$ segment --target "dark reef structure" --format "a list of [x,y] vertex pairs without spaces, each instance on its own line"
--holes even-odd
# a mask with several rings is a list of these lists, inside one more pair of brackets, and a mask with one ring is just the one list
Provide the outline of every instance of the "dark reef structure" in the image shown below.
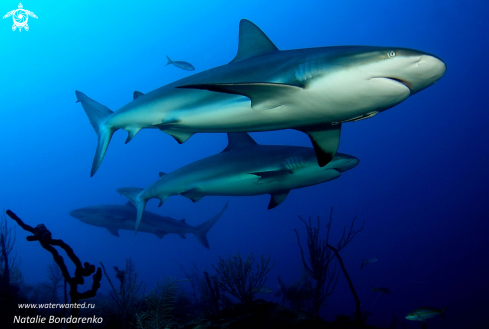
[[239,251],[238,253],[225,259],[220,257],[217,266],[213,266],[217,274],[217,283],[220,289],[227,292],[240,300],[240,302],[244,304],[252,302],[255,294],[261,289],[266,281],[266,276],[270,271],[274,264],[270,265],[270,255],[267,259],[262,254],[259,262],[256,263],[256,271],[254,270],[255,258],[251,252],[244,261],[242,257],[241,258]]
[[[99,267],[95,272],[95,266],[85,262],[83,265],[70,246],[60,239],[53,239],[51,233],[44,224],[39,224],[34,228],[24,223],[16,214],[9,210],[5,211],[9,217],[16,221],[21,228],[33,234],[32,236],[27,236],[26,241],[39,241],[42,247],[51,253],[55,262],[59,266],[64,278],[69,285],[70,289],[70,294],[71,303],[77,303],[82,299],[95,297],[97,291],[100,287],[100,283],[102,276],[102,272]],[[65,264],[63,258],[53,246],[57,246],[63,249],[76,267],[74,277],[71,277]],[[92,286],[90,290],[83,292],[78,292],[78,285],[84,284],[84,278],[94,274]],[[71,316],[75,317],[79,316],[79,308],[72,308]],[[76,327],[76,324],[71,324],[71,327]]]
[[326,225],[327,230],[324,240],[320,236],[320,218],[317,219],[317,227],[313,227],[311,217],[307,222],[299,216],[299,217],[306,227],[307,233],[308,261],[306,261],[305,254],[300,241],[299,233],[295,230],[301,254],[303,265],[307,274],[316,284],[310,287],[311,295],[310,297],[313,305],[314,314],[317,316],[322,305],[328,296],[334,292],[339,274],[336,265],[335,259],[337,259],[348,283],[354,297],[356,305],[356,322],[360,323],[364,321],[361,316],[360,303],[358,297],[342,260],[338,252],[348,245],[359,232],[363,230],[364,223],[360,229],[354,230],[356,215],[353,220],[347,233],[345,225],[342,236],[336,247],[331,246],[329,242],[329,237],[331,229],[333,212],[332,207],[329,221]]

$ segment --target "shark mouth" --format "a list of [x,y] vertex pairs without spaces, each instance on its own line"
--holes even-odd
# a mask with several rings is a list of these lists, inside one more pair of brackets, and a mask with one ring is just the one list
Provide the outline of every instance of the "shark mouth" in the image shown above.
[[392,80],[397,82],[405,86],[406,87],[412,92],[412,89],[408,82],[405,81],[398,78],[388,77],[383,77],[386,79]]

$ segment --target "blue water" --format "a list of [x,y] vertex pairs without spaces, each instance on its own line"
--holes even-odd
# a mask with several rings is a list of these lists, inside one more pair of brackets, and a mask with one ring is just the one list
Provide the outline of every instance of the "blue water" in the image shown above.
[[[24,8],[35,13],[39,19],[29,18],[30,31],[11,31],[12,18],[0,20],[0,121],[2,125],[0,144],[0,207],[14,211],[31,226],[44,222],[54,235],[70,244],[82,261],[122,268],[129,256],[135,261],[139,278],[151,286],[166,275],[185,278],[179,266],[210,271],[219,258],[238,252],[270,255],[275,263],[266,285],[276,290],[278,274],[288,283],[300,278],[302,265],[294,229],[306,236],[298,216],[328,218],[330,207],[334,207],[332,238],[334,242],[356,214],[359,226],[365,220],[365,229],[341,252],[364,308],[372,311],[371,324],[388,326],[392,309],[401,319],[417,306],[447,307],[445,315],[429,321],[429,328],[488,328],[489,226],[489,155],[488,67],[487,16],[489,5],[482,1],[274,1],[148,1],[144,2],[122,1],[23,1]],[[159,209],[156,200],[150,201],[146,209],[196,225],[215,215],[229,199],[230,207],[207,235],[212,249],[207,250],[190,234],[185,241],[173,234],[160,239],[152,235],[122,231],[119,239],[103,229],[84,224],[67,214],[73,209],[98,204],[124,204],[127,200],[115,192],[116,188],[128,186],[146,187],[158,178],[158,171],[170,172],[186,164],[219,152],[226,146],[226,134],[197,134],[180,146],[171,137],[158,131],[142,130],[131,143],[124,145],[126,133],[116,131],[101,167],[92,179],[89,174],[97,139],[80,104],[75,104],[75,90],[81,91],[114,111],[131,101],[134,89],[145,93],[188,75],[228,63],[236,54],[239,19],[246,18],[258,25],[281,50],[340,45],[375,45],[414,48],[437,55],[447,63],[447,72],[439,82],[375,118],[344,124],[339,151],[359,157],[361,164],[332,182],[292,191],[280,207],[267,211],[269,196],[243,197],[206,197],[195,204],[183,197],[172,197]],[[26,284],[45,280],[46,268],[53,258],[35,242],[24,241],[28,233],[17,227],[15,249]],[[351,314],[355,304],[342,275],[335,293],[329,298],[322,315],[330,321],[339,313]],[[251,134],[258,143],[311,146],[307,136],[294,130]],[[166,64],[166,56],[192,63],[197,69],[191,73]],[[397,288],[389,296],[370,294],[370,285]],[[19,6],[17,1],[1,1],[1,16]],[[360,270],[360,259],[374,257],[380,260]],[[101,290],[106,293],[109,288],[104,277]],[[422,324],[410,322],[407,328],[420,328]],[[271,294],[264,299],[279,301]]]

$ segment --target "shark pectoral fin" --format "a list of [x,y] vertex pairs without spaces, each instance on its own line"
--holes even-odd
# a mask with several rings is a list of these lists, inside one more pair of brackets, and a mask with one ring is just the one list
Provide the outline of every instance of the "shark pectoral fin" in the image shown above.
[[113,235],[117,237],[120,237],[118,233],[118,229],[112,228],[107,228],[109,232]]
[[169,233],[162,231],[155,231],[154,233],[157,237],[161,239],[167,234]]
[[258,183],[270,183],[272,182],[284,180],[286,177],[292,173],[292,172],[293,171],[281,169],[283,170],[268,171],[262,172],[255,172],[249,173],[260,177],[257,182]]
[[179,86],[176,88],[183,88],[207,90],[217,92],[240,95],[250,98],[253,110],[268,110],[280,107],[283,107],[292,102],[294,94],[303,90],[303,88],[293,85],[274,83],[237,83],[233,84],[229,83],[225,83],[221,84],[204,84]]
[[197,194],[199,193],[199,189],[197,188],[190,188],[181,193],[179,194],[195,202],[199,201],[200,199],[204,197],[205,196],[201,194]]
[[285,199],[290,191],[290,190],[284,192],[271,194],[271,198],[268,207],[268,209],[272,209],[281,204]]
[[341,124],[333,125],[328,124],[310,128],[298,129],[298,130],[302,131],[308,135],[314,147],[318,162],[319,166],[323,167],[331,161],[335,155],[338,149],[340,140],[341,128]]
[[188,140],[194,133],[190,132],[183,131],[177,130],[161,129],[161,128],[159,129],[173,137],[179,144],[182,144]]

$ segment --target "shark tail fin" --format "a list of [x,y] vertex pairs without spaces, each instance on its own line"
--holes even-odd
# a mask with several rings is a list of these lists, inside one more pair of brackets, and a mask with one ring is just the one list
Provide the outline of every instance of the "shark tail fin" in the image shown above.
[[196,226],[195,228],[195,232],[194,233],[198,240],[208,249],[210,249],[210,248],[206,235],[207,233],[210,229],[217,221],[228,207],[229,202],[227,202],[223,209],[217,214],[210,219],[203,223]]
[[142,198],[141,197],[142,191],[145,191],[141,188],[133,187],[128,187],[124,188],[119,188],[118,187],[117,192],[123,195],[128,198],[137,209],[137,215],[135,229],[135,233],[137,233],[140,224],[144,211],[145,206],[147,202],[148,201]]
[[173,63],[173,61],[168,57],[170,56],[166,55],[167,59],[168,60],[166,65],[164,66],[166,66]]
[[117,130],[107,125],[107,120],[114,112],[103,105],[93,100],[81,92],[75,91],[77,102],[81,102],[82,106],[86,113],[92,126],[94,129],[98,137],[98,142],[97,147],[93,161],[91,171],[91,177],[95,174],[99,167],[103,159],[113,134]]

